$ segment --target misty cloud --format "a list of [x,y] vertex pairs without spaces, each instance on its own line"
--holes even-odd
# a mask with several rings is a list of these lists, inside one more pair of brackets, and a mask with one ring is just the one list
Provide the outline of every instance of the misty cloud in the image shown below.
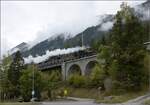
[[113,26],[113,22],[112,21],[108,21],[108,22],[102,24],[100,28],[97,30],[102,31],[106,31],[112,28]]
[[[150,3],[145,4],[147,5],[143,4],[145,5],[138,5],[135,7],[135,11],[140,14],[138,15],[141,15],[141,20],[150,20]],[[149,2],[150,2],[150,1],[146,1]]]

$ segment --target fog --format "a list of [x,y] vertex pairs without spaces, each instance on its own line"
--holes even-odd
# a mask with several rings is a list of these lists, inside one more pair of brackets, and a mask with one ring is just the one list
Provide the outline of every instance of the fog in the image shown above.
[[147,5],[139,5],[135,6],[135,11],[143,16],[139,17],[142,19],[140,20],[150,20],[150,2],[149,0],[149,3],[145,4]]
[[102,24],[100,28],[97,30],[102,31],[106,31],[112,28],[113,26],[113,21],[109,21],[107,22]]

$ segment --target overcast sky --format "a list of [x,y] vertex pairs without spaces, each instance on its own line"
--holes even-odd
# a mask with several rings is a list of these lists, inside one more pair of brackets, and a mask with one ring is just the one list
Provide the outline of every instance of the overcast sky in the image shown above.
[[[2,46],[1,51],[2,54],[6,53],[9,49],[23,42],[39,42],[47,38],[56,34],[57,33],[61,33],[65,32],[70,33],[74,35],[82,31],[88,27],[94,25],[98,24],[99,20],[99,15],[106,14],[114,14],[120,9],[120,5],[123,1],[1,1],[1,48]],[[141,1],[137,0],[138,1],[128,1],[129,6],[134,6],[141,3],[145,1],[145,0]]]

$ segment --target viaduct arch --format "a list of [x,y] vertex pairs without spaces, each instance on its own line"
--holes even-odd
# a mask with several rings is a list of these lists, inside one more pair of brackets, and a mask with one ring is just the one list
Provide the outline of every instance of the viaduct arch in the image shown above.
[[97,55],[92,55],[94,56],[83,57],[85,58],[76,59],[71,61],[63,62],[61,66],[62,70],[62,75],[64,80],[66,80],[70,74],[76,72],[74,71],[79,71],[77,72],[81,75],[88,75],[92,72],[91,71],[95,65],[96,64],[100,62],[97,58]]

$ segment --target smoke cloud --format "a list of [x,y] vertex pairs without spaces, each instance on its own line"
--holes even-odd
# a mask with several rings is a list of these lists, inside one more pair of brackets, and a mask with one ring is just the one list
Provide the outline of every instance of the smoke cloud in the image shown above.
[[46,51],[46,54],[44,55],[35,57],[31,56],[31,55],[26,58],[24,58],[25,63],[27,64],[32,62],[37,63],[43,62],[44,61],[50,57],[53,56],[58,55],[67,54],[75,52],[82,50],[86,49],[84,48],[86,47],[73,47],[75,48],[62,49],[58,49],[51,51]]

